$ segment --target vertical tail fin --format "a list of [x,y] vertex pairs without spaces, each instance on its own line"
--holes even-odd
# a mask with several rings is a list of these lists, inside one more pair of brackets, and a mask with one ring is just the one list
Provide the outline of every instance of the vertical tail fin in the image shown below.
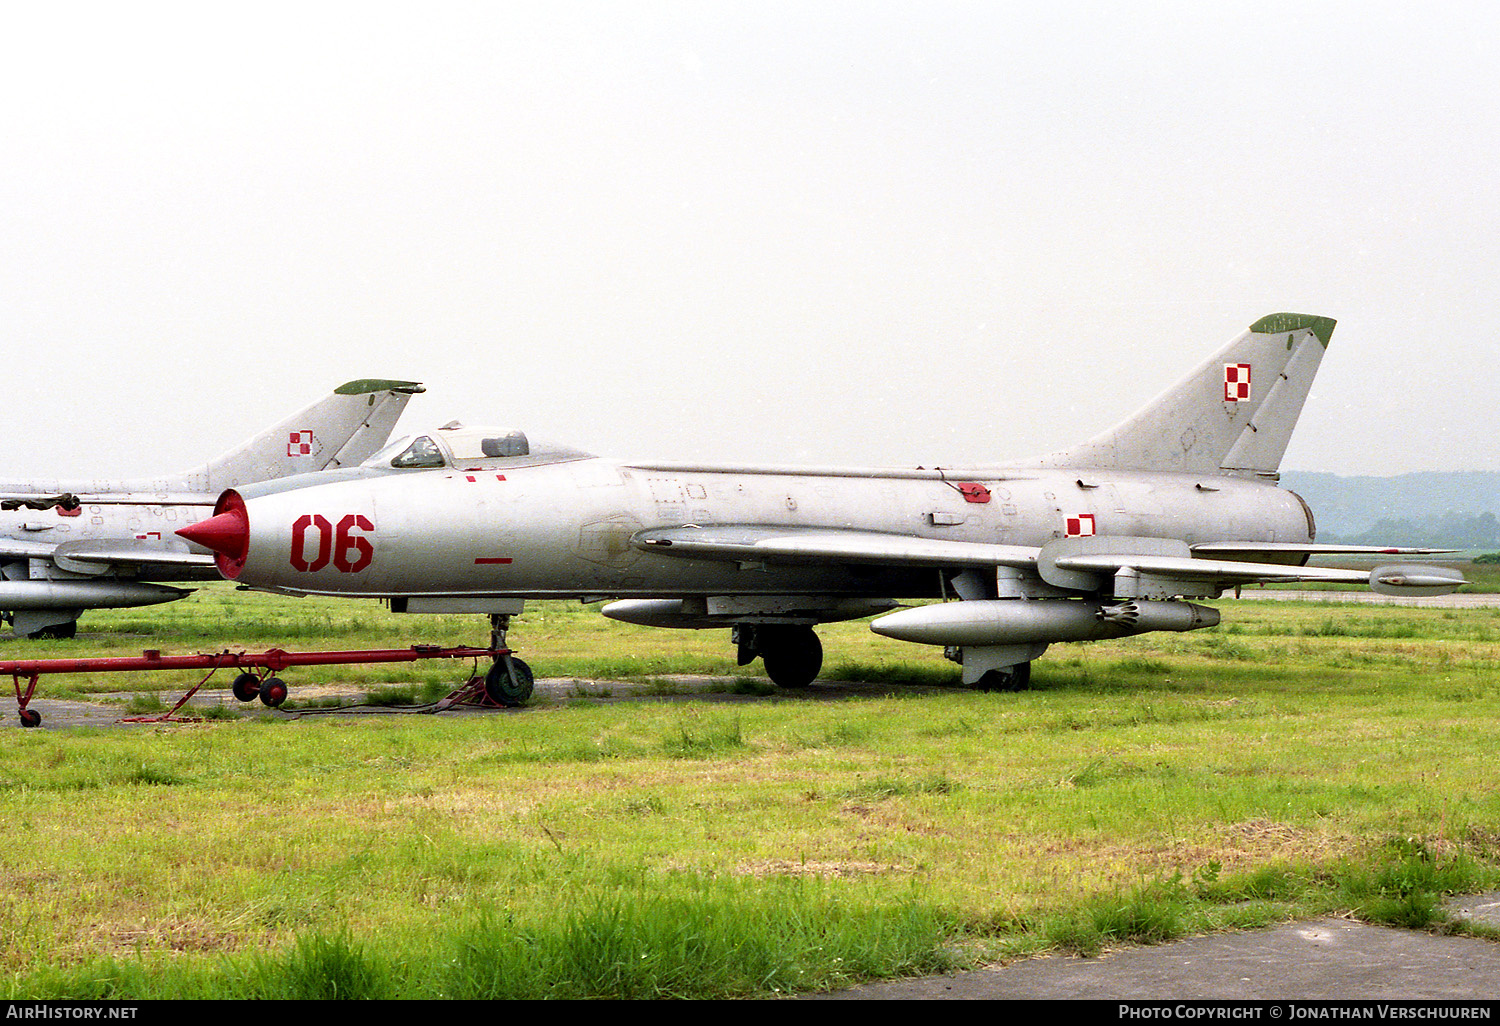
[[1040,458],[1036,463],[1044,467],[1120,469],[1228,473],[1274,478],[1336,323],[1331,318],[1279,312],[1262,318],[1156,400],[1114,428],[1072,448]]
[[189,490],[215,493],[234,486],[355,464],[369,457],[385,445],[396,422],[412,396],[425,390],[419,383],[393,380],[364,379],[345,383],[328,396],[270,428],[236,448],[182,475]]

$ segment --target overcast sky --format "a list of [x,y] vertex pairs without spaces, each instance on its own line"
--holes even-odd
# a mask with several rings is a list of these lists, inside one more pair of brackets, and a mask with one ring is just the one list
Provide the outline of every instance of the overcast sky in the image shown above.
[[0,51],[0,338],[6,358],[4,477],[144,474],[197,464],[354,377],[392,376],[425,382],[402,427],[427,428],[452,418],[515,428],[608,455],[733,461],[907,464],[987,462],[1048,452],[1110,427],[1264,313],[1295,310],[1340,321],[1284,468],[1366,474],[1500,467],[1494,388],[1500,376],[1500,16],[1476,4],[792,2],[296,3],[5,4]]

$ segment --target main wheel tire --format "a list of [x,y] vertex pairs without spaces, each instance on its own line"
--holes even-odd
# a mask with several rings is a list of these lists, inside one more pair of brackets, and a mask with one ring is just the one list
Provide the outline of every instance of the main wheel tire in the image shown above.
[[1008,668],[990,670],[983,674],[975,685],[978,690],[985,692],[1021,692],[1029,689],[1031,663],[1025,662]]
[[775,685],[786,688],[801,688],[809,685],[818,677],[823,659],[823,650],[819,638],[811,627],[792,626],[788,627],[761,627],[757,634],[757,643],[767,675]]
[[75,638],[77,631],[77,620],[72,620],[64,623],[49,625],[27,635],[28,638],[37,640],[52,639],[65,640]]
[[507,670],[505,660],[497,660],[485,675],[485,691],[490,700],[503,707],[518,707],[524,705],[533,693],[534,677],[531,669],[524,661],[512,657],[509,661],[515,675],[515,681],[511,681],[511,674]]
[[41,722],[41,717],[36,711],[29,708],[24,708],[19,710],[19,716],[22,726],[27,728],[31,728],[39,726]]

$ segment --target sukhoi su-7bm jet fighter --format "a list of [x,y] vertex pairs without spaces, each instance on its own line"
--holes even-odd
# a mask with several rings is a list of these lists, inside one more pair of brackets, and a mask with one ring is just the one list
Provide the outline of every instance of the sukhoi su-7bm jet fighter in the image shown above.
[[72,637],[84,609],[140,606],[172,601],[190,592],[152,582],[218,579],[211,552],[175,539],[174,530],[209,515],[218,496],[227,488],[363,462],[388,442],[391,431],[412,395],[424,390],[415,382],[366,379],[343,384],[330,395],[210,462],[182,473],[129,480],[37,480],[0,482],[0,612],[18,635]]
[[[655,627],[729,628],[742,665],[759,656],[770,679],[784,687],[805,686],[818,675],[823,656],[815,625],[883,613],[870,626],[882,636],[944,647],[968,684],[999,690],[1026,687],[1031,663],[1053,643],[1212,627],[1219,612],[1193,601],[1256,582],[1355,582],[1409,594],[1449,592],[1465,582],[1452,570],[1409,562],[1365,572],[1305,565],[1314,553],[1418,554],[1425,551],[1318,545],[1312,511],[1300,497],[1278,486],[1278,466],[1335,326],[1329,318],[1284,313],[1265,316],[1140,412],[1074,448],[1006,465],[914,469],[731,466],[613,461],[528,441],[523,434],[454,425],[388,446],[350,479],[291,490],[226,490],[213,517],[177,533],[214,551],[223,576],[251,587],[283,593],[381,597],[398,611],[490,613],[500,637],[525,598],[605,599],[604,616]],[[524,701],[530,676],[518,661],[490,671],[501,697]],[[897,599],[947,599],[898,609]]]

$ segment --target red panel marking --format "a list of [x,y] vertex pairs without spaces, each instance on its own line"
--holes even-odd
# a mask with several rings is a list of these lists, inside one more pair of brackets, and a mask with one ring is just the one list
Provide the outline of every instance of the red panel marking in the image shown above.
[[964,482],[956,486],[968,503],[985,504],[990,502],[992,493],[983,485],[978,483]]
[[1224,401],[1229,402],[1248,401],[1251,397],[1252,364],[1230,364],[1225,366]]
[[[476,483],[479,479],[472,473],[465,473],[465,480],[470,483]],[[494,476],[495,480],[503,482],[507,479],[503,474],[495,474]]]
[[513,562],[512,558],[508,557],[479,557],[474,560],[475,565],[507,565]]
[[304,429],[299,431],[290,432],[286,454],[290,457],[311,455],[313,448],[313,431]]
[[81,507],[72,509],[66,509],[60,505],[55,508],[59,516],[70,517],[76,517],[81,515],[82,511]]
[[1067,517],[1067,537],[1090,537],[1096,534],[1095,516],[1091,514],[1084,514],[1077,517]]

